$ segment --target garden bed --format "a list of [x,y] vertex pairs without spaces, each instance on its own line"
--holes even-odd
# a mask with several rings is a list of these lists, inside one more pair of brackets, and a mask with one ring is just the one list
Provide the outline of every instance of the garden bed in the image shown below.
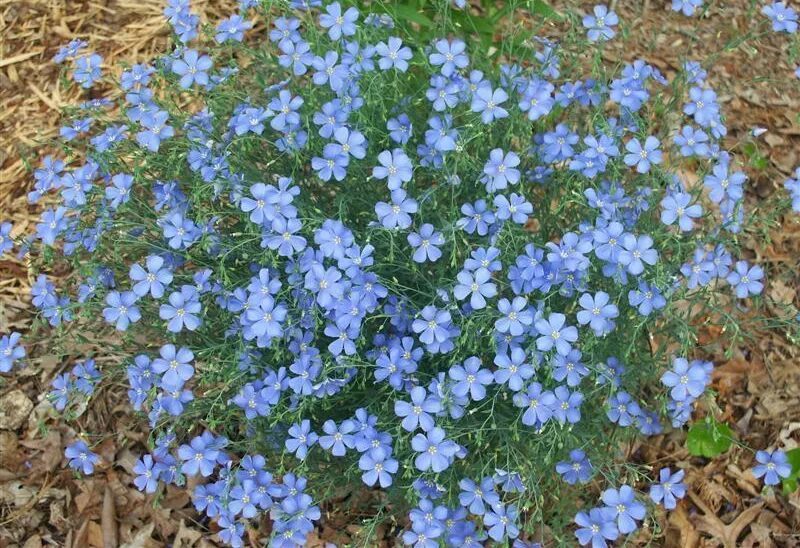
[[[63,447],[77,432],[61,424],[43,400],[52,379],[72,365],[61,361],[44,335],[28,346],[28,366],[0,386],[0,468],[0,539],[30,548],[42,545],[102,546],[105,537],[130,546],[211,545],[184,489],[168,488],[157,508],[133,487],[131,470],[146,438],[131,424],[124,386],[110,385],[95,395],[77,426],[87,432],[109,433],[94,449],[106,463],[92,478],[79,480],[63,464]],[[32,232],[41,211],[25,199],[33,181],[26,164],[39,165],[39,140],[58,133],[58,110],[79,95],[76,89],[66,87],[49,61],[60,45],[74,37],[88,39],[110,66],[120,61],[139,62],[166,48],[168,34],[161,15],[161,1],[117,2],[105,6],[90,2],[0,3],[0,29],[7,38],[0,58],[0,210],[20,234]],[[760,482],[751,475],[752,453],[736,446],[717,458],[692,457],[686,448],[684,432],[676,431],[630,444],[629,458],[657,469],[668,466],[686,469],[689,495],[669,517],[662,516],[656,542],[674,546],[792,545],[798,542],[800,494],[764,496]],[[735,152],[747,163],[751,184],[748,204],[752,207],[777,192],[798,164],[800,92],[786,53],[787,42],[781,36],[764,35],[754,49],[751,44],[721,54],[709,76],[729,119],[727,142],[750,141]],[[701,330],[701,341],[716,364],[712,385],[720,407],[717,419],[728,423],[741,443],[750,447],[778,446],[790,449],[800,444],[800,363],[796,341],[766,326],[739,348],[714,348],[719,332]],[[604,56],[611,63],[644,58],[669,77],[680,68],[688,42],[699,43],[692,55],[703,58],[702,44],[712,50],[750,25],[751,2],[739,1],[712,8],[709,18],[686,19],[667,10],[663,3],[620,2],[615,8],[632,33],[623,52],[611,46]],[[778,307],[797,307],[800,224],[795,216],[746,241],[748,261],[770,266],[769,298]],[[0,259],[0,324],[3,332],[30,328],[29,291],[33,280],[25,260]],[[349,496],[329,505],[309,544],[358,542],[374,502],[368,494]],[[216,2],[196,3],[192,7],[214,22],[230,10]],[[119,357],[102,351],[110,343],[91,339],[82,350],[112,362]],[[381,524],[386,545],[393,543],[405,524]],[[247,531],[252,543],[269,534],[269,523],[264,519],[261,530]],[[637,538],[644,543],[652,538],[653,530],[643,530]],[[756,126],[769,130],[761,136],[748,137]],[[575,4],[556,3],[556,9],[565,10]],[[585,2],[577,7],[584,13],[592,7]]]

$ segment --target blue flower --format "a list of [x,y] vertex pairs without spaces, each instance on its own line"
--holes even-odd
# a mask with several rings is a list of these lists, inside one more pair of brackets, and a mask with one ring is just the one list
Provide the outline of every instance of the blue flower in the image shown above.
[[174,128],[167,123],[169,119],[169,112],[160,110],[142,117],[141,124],[144,130],[137,133],[136,138],[138,143],[152,152],[158,152],[162,141],[170,138],[174,136]]
[[403,418],[401,425],[406,431],[413,432],[419,427],[426,432],[432,430],[435,426],[433,415],[438,414],[442,409],[441,401],[434,395],[429,396],[425,388],[418,386],[410,390],[411,403],[400,400],[395,401],[394,406],[394,412],[397,417]]
[[[70,301],[68,297],[64,296],[65,297],[57,297],[55,301],[52,304],[48,303],[42,311],[42,315],[47,319],[49,324],[54,327],[62,324],[63,322],[72,320],[72,312],[70,308]],[[136,311],[132,317],[135,317],[138,312],[138,308],[134,307]],[[111,312],[113,318],[116,316],[116,308],[115,311]],[[120,309],[119,312],[127,312]]]
[[374,486],[377,482],[381,488],[386,488],[392,485],[393,480],[391,474],[396,474],[399,468],[399,464],[397,460],[385,455],[375,455],[369,452],[365,452],[359,459],[358,466],[363,471],[362,480],[367,486]]
[[334,129],[334,138],[337,142],[326,145],[326,147],[331,147],[334,152],[341,154],[346,154],[358,159],[363,159],[366,154],[366,138],[359,132],[354,130],[352,131],[345,127]]
[[555,347],[558,354],[565,356],[572,350],[571,343],[577,342],[578,336],[577,327],[566,325],[566,316],[559,313],[553,313],[546,319],[542,317],[535,322],[535,328],[540,336],[536,340],[537,349],[544,351],[548,351]]
[[746,298],[751,295],[755,295],[759,294],[763,291],[764,285],[762,281],[764,276],[763,269],[758,265],[750,266],[746,261],[737,261],[737,262],[732,270],[727,275],[726,280],[735,290],[737,297],[741,299]]
[[639,405],[631,397],[627,392],[619,391],[612,395],[608,400],[608,409],[606,414],[610,421],[624,427],[632,425],[642,415],[642,411]]
[[257,515],[258,510],[254,502],[257,496],[256,491],[257,487],[255,482],[249,479],[245,479],[239,485],[235,485],[230,491],[229,495],[228,508],[232,515],[237,515],[241,514],[243,518],[252,518]]
[[334,300],[340,298],[343,294],[343,290],[342,285],[338,282],[341,278],[341,272],[333,266],[326,269],[321,264],[314,264],[305,276],[305,288],[315,293],[317,302],[323,307],[328,308],[333,304]]
[[784,32],[790,34],[796,33],[798,28],[798,16],[797,12],[782,1],[777,1],[763,7],[762,12],[772,21],[772,27],[775,32]]
[[338,181],[343,180],[347,173],[346,169],[349,163],[349,156],[327,146],[323,151],[323,157],[312,157],[311,167],[317,172],[320,179],[327,182],[333,177]]
[[496,215],[498,220],[506,220],[510,219],[516,224],[524,225],[528,222],[529,215],[533,213],[533,205],[522,196],[512,193],[509,198],[503,195],[497,195],[494,199],[494,204],[497,209]]
[[711,149],[708,144],[709,138],[707,134],[702,129],[696,129],[688,125],[683,127],[680,133],[674,137],[674,142],[680,149],[681,155],[685,157],[697,156],[705,158],[711,155]]
[[215,438],[210,432],[206,431],[199,436],[193,437],[189,444],[183,444],[178,449],[178,456],[183,462],[180,468],[181,472],[189,476],[194,476],[199,473],[204,477],[210,476],[213,472],[217,463],[224,458],[224,454],[221,450],[227,443],[226,438]]
[[507,333],[513,336],[518,336],[523,334],[524,330],[531,326],[534,320],[532,312],[527,307],[527,299],[517,296],[511,301],[505,298],[501,299],[498,304],[498,309],[503,316],[495,322],[495,329],[501,333]]
[[642,316],[648,316],[654,310],[658,310],[666,306],[667,301],[661,294],[658,288],[649,284],[643,280],[640,280],[638,289],[631,289],[628,293],[628,302],[631,306],[635,306]]
[[438,427],[435,427],[425,434],[419,433],[412,438],[411,445],[413,450],[418,453],[414,462],[416,468],[423,472],[430,470],[437,473],[443,471],[449,467],[453,458],[459,450],[459,446],[451,440],[447,439],[444,430]]
[[415,262],[422,263],[428,261],[435,262],[443,255],[438,246],[444,245],[445,240],[441,232],[435,231],[433,225],[426,223],[420,227],[419,232],[412,232],[407,237],[408,243],[415,249],[412,258]]
[[326,13],[322,13],[319,17],[319,22],[322,27],[328,30],[328,35],[331,40],[338,40],[343,36],[351,36],[355,34],[356,30],[355,22],[357,21],[359,14],[358,10],[354,7],[350,7],[343,14],[340,2],[334,2],[325,8]]
[[712,173],[705,176],[703,183],[709,190],[709,196],[712,201],[719,203],[726,199],[738,200],[742,198],[744,193],[743,188],[744,183],[747,179],[746,175],[739,171],[730,173],[729,168],[729,163],[725,161],[721,161],[712,168]]
[[210,57],[206,55],[200,55],[197,50],[191,49],[186,49],[180,59],[176,59],[172,62],[171,71],[180,77],[179,84],[183,89],[188,89],[195,83],[201,86],[207,86],[209,82],[208,70],[212,67],[213,63]]
[[443,39],[439,39],[434,45],[436,52],[429,54],[429,60],[432,66],[441,66],[440,70],[442,75],[449,78],[458,70],[464,68],[468,65],[469,61],[466,52],[466,44],[461,40],[457,39],[450,41]]
[[160,357],[152,360],[152,369],[155,373],[162,374],[161,382],[163,387],[171,389],[176,389],[180,387],[194,375],[194,368],[191,364],[194,358],[193,353],[188,348],[182,347],[178,349],[172,344],[166,344],[159,349]]
[[19,342],[22,336],[20,333],[12,331],[10,334],[0,337],[0,373],[8,373],[18,360],[22,359],[26,354],[26,348]]
[[301,36],[298,30],[300,26],[300,21],[293,17],[288,18],[284,17],[280,17],[274,20],[274,29],[270,30],[269,35],[269,39],[274,42],[278,42],[279,46],[285,43],[296,43],[301,41]]
[[292,452],[299,460],[305,460],[306,456],[310,447],[319,441],[319,436],[311,430],[311,423],[306,419],[299,424],[296,423],[289,427],[288,433],[290,437],[287,436],[285,446],[287,451]]
[[245,416],[249,421],[259,416],[267,416],[271,413],[271,408],[261,391],[256,388],[252,383],[246,383],[236,396],[230,401],[245,411]]
[[73,74],[74,81],[80,84],[83,88],[88,89],[92,87],[95,82],[101,78],[101,66],[103,62],[103,58],[95,53],[76,58]]
[[581,511],[575,517],[575,523],[580,527],[574,532],[581,546],[585,546],[591,543],[592,548],[604,548],[608,545],[607,541],[615,541],[619,536],[619,532],[616,525],[614,512],[608,508],[591,508],[588,513]]
[[512,504],[507,506],[501,503],[492,506],[491,511],[487,511],[483,518],[484,525],[489,528],[488,533],[491,538],[499,542],[506,538],[513,539],[519,535],[519,529],[516,523],[519,514],[516,505]]
[[103,309],[103,315],[107,323],[114,324],[117,330],[124,331],[128,328],[131,323],[135,323],[141,319],[141,312],[136,304],[137,296],[133,291],[126,291],[121,293],[117,291],[110,291],[106,297],[105,302],[108,306]]
[[557,386],[553,392],[556,400],[552,408],[554,417],[562,424],[567,422],[574,424],[580,421],[581,416],[580,407],[583,401],[583,395],[579,392],[570,392],[565,386]]
[[431,87],[426,92],[427,99],[432,102],[433,110],[441,112],[454,107],[458,104],[460,88],[456,83],[447,79],[440,75],[435,75],[431,77]]
[[278,97],[272,99],[267,107],[276,113],[270,122],[270,126],[277,131],[284,131],[287,126],[294,126],[300,122],[300,117],[297,111],[304,103],[303,97],[297,96],[292,96],[290,92],[284,89],[279,92]]
[[74,387],[70,374],[64,373],[55,377],[51,384],[52,391],[48,393],[48,397],[52,402],[57,411],[63,411],[69,403],[70,396]]
[[659,475],[659,482],[651,485],[649,495],[652,501],[658,504],[662,504],[666,510],[671,510],[677,507],[677,499],[681,499],[685,496],[687,491],[686,486],[683,482],[685,474],[684,470],[679,470],[674,473],[668,468],[661,468]]
[[671,194],[667,194],[661,202],[662,211],[661,214],[661,221],[666,225],[671,225],[677,221],[680,229],[686,232],[691,231],[693,227],[693,219],[700,218],[703,212],[701,204],[694,204],[690,205],[692,198],[687,192],[676,192]]
[[623,249],[620,250],[618,260],[621,265],[625,266],[628,272],[634,275],[640,275],[644,270],[644,264],[653,265],[658,261],[658,253],[652,248],[653,244],[653,239],[648,235],[637,236],[630,234],[625,234],[622,240],[622,245]]
[[463,300],[470,296],[470,306],[476,310],[486,308],[486,298],[491,298],[497,295],[497,287],[492,281],[491,272],[485,268],[481,267],[473,272],[466,270],[461,271],[457,275],[458,284],[453,289],[454,296],[459,300]]
[[310,45],[306,42],[299,39],[295,42],[288,40],[284,40],[279,43],[279,48],[282,54],[278,56],[278,61],[279,65],[286,68],[291,67],[293,72],[294,76],[302,76],[308,71],[308,67],[312,65],[315,59],[314,55],[311,51]]
[[569,457],[571,461],[561,461],[557,463],[556,470],[568,484],[573,485],[577,483],[585,483],[589,481],[593,472],[593,468],[584,451],[578,449],[570,450]]
[[625,164],[629,166],[636,166],[637,172],[642,173],[650,172],[651,164],[658,164],[662,163],[662,153],[659,148],[660,144],[659,140],[652,136],[648,136],[643,146],[637,138],[633,138],[627,143],[625,148],[629,153],[625,155],[624,160]]
[[[452,151],[456,149],[456,141],[459,139],[458,130],[452,128],[452,116],[446,113],[443,117],[435,116],[431,117],[428,121],[428,125],[430,129],[425,132],[425,142],[429,147],[433,147],[435,151],[433,154],[434,161],[428,164],[440,165],[442,159],[440,155],[436,155],[435,152],[444,153]],[[418,152],[422,153],[419,148]]]
[[395,118],[390,118],[387,122],[387,129],[389,132],[389,137],[395,142],[402,145],[407,143],[412,134],[412,123],[405,113],[402,113]]
[[74,378],[74,388],[86,396],[92,396],[95,386],[102,378],[102,374],[97,370],[93,359],[88,359],[84,361],[76,363],[71,372]]
[[526,391],[515,393],[513,399],[514,405],[525,410],[521,419],[523,424],[529,426],[536,428],[540,428],[553,416],[553,409],[556,404],[556,399],[554,393],[548,390],[543,390],[542,386],[537,382],[531,382],[528,386]]
[[53,58],[53,63],[60,64],[68,59],[76,57],[80,51],[82,49],[88,46],[88,42],[78,39],[73,39],[67,44],[61,47]]
[[571,271],[584,270],[588,269],[589,261],[585,254],[592,250],[592,241],[587,237],[580,237],[573,232],[567,232],[561,239],[561,243],[547,242],[547,247],[550,251],[546,257],[553,264]]
[[484,124],[489,124],[496,120],[508,117],[509,115],[508,111],[501,106],[504,102],[508,100],[508,94],[501,88],[493,89],[489,86],[481,86],[474,92],[471,105],[471,111],[477,113],[481,113],[481,119]]
[[674,358],[672,370],[665,372],[661,377],[661,381],[666,387],[671,388],[670,395],[675,401],[681,401],[694,400],[702,394],[711,380],[702,362],[697,360],[690,362],[684,358]]
[[306,248],[307,242],[305,238],[297,234],[302,228],[302,223],[299,219],[293,218],[286,219],[282,217],[277,217],[271,222],[272,234],[265,236],[262,240],[262,247],[267,247],[273,250],[277,250],[279,256],[286,257],[290,257]]
[[[797,167],[794,178],[787,179],[784,183],[784,187],[789,194],[792,201],[792,206],[793,211],[800,213],[800,168]],[[798,78],[800,78],[800,68],[798,68]]]
[[636,521],[644,519],[646,512],[645,506],[635,498],[635,494],[632,488],[627,485],[622,485],[619,490],[611,488],[605,490],[602,494],[601,498],[606,508],[613,512],[619,532],[623,534],[628,534],[634,531],[638,528]]
[[286,306],[282,303],[277,303],[271,295],[254,294],[248,300],[248,307],[244,313],[243,330],[245,339],[250,340],[257,337],[259,346],[268,346],[268,341],[283,336],[283,324],[288,313]]
[[518,392],[523,389],[525,381],[533,376],[534,372],[534,368],[528,363],[525,351],[521,348],[517,347],[513,347],[509,355],[503,352],[495,354],[494,363],[499,367],[494,373],[494,379],[497,384],[508,384],[509,389],[515,392]]
[[520,178],[520,174],[519,170],[515,168],[520,164],[520,160],[516,153],[512,152],[505,153],[501,148],[495,148],[490,153],[490,157],[484,167],[484,173],[487,175],[486,186],[488,192],[493,192],[507,188],[508,184],[515,184],[519,182]]
[[41,216],[41,222],[36,225],[36,229],[37,235],[45,245],[53,246],[57,237],[66,229],[67,225],[67,218],[66,220],[67,209],[63,207],[59,207],[54,210],[50,209],[43,212]]
[[578,349],[573,348],[566,356],[556,355],[554,359],[552,373],[554,380],[559,381],[567,380],[567,386],[573,387],[579,385],[583,377],[589,373],[588,368],[581,362],[582,354]]
[[319,444],[323,449],[330,450],[333,456],[344,456],[348,448],[355,448],[355,437],[351,434],[355,429],[353,422],[348,420],[343,422],[338,427],[333,420],[327,420],[323,425],[323,430],[326,434],[319,437]]
[[584,16],[582,23],[584,27],[588,29],[587,36],[590,41],[593,42],[609,40],[614,37],[616,33],[611,27],[616,26],[619,22],[617,15],[614,11],[609,11],[607,7],[603,5],[595,5],[593,9],[593,14]]
[[67,447],[65,451],[65,457],[70,460],[68,463],[69,467],[79,471],[86,475],[92,474],[94,470],[94,466],[99,462],[99,456],[91,451],[85,442],[78,440]]
[[485,200],[479,199],[474,204],[466,203],[461,206],[461,211],[465,216],[458,220],[457,225],[469,234],[476,233],[481,236],[487,235],[490,227],[495,221],[495,214],[489,209]]
[[395,149],[392,151],[385,150],[378,154],[377,158],[380,165],[373,167],[372,176],[377,179],[387,179],[387,182],[389,190],[395,190],[400,188],[403,183],[411,180],[413,167],[410,160],[406,154],[400,149]]
[[147,454],[136,462],[132,470],[136,476],[133,481],[134,484],[140,491],[151,494],[155,492],[158,486],[159,470],[154,468],[155,463],[152,456]]
[[69,142],[82,135],[88,133],[94,120],[90,117],[88,118],[84,118],[72,121],[70,125],[61,126],[59,133],[60,137],[66,141]]
[[401,388],[403,380],[403,372],[404,374],[403,364],[400,359],[401,351],[399,348],[391,348],[388,353],[382,353],[376,360],[376,369],[374,374],[376,382],[387,380],[390,386],[397,390]]
[[470,258],[466,259],[464,265],[464,270],[475,271],[481,268],[485,268],[490,272],[499,272],[502,268],[502,263],[498,258],[500,255],[500,250],[495,247],[486,248],[480,247],[473,250],[470,254]]
[[185,329],[192,331],[196,330],[203,323],[199,315],[201,311],[201,305],[197,291],[194,287],[185,284],[181,289],[170,294],[169,298],[167,303],[160,305],[159,312],[159,317],[164,320],[168,320],[167,328],[169,332],[177,333]]
[[222,502],[221,497],[222,493],[225,488],[224,482],[220,481],[215,483],[201,484],[196,486],[193,493],[193,501],[195,509],[199,512],[204,512],[209,517],[215,517],[219,516],[222,509]]
[[555,103],[555,100],[552,95],[555,88],[550,82],[538,78],[534,78],[527,82],[523,90],[521,99],[518,104],[520,110],[527,113],[527,116],[530,121],[535,121],[550,113]]
[[757,478],[763,477],[765,485],[775,485],[779,484],[782,478],[787,478],[791,475],[792,467],[785,452],[781,450],[769,451],[758,450],[755,457],[758,464],[752,468],[753,475]]
[[252,198],[245,196],[241,197],[239,206],[242,211],[246,213],[250,213],[249,218],[252,222],[261,225],[267,224],[271,221],[274,214],[272,205],[270,202],[270,196],[269,187],[263,183],[254,183],[249,190]]
[[581,325],[589,325],[597,336],[603,336],[613,330],[614,326],[613,319],[620,315],[617,305],[609,303],[610,297],[607,293],[600,291],[593,296],[587,293],[582,294],[579,299],[579,303],[583,310],[578,311],[577,316],[578,323]]
[[438,548],[440,545],[436,539],[442,535],[445,530],[439,526],[434,526],[423,521],[414,521],[410,530],[405,531],[402,536],[403,543],[407,546],[413,546],[413,548]]
[[494,382],[494,376],[490,370],[481,368],[482,364],[479,358],[472,356],[465,360],[463,365],[457,364],[453,365],[447,373],[456,384],[452,388],[454,394],[458,397],[463,397],[468,395],[474,401],[479,401],[486,397],[486,387],[490,385]]
[[709,284],[716,274],[716,269],[712,259],[705,249],[699,247],[693,252],[691,262],[685,263],[681,268],[681,273],[687,277],[687,286],[692,289],[698,286],[704,286]]
[[329,138],[333,136],[336,130],[342,128],[347,121],[348,111],[344,109],[337,98],[322,105],[321,110],[316,112],[313,117],[313,122],[321,128],[317,132],[324,138]]
[[10,233],[13,227],[13,225],[9,222],[2,222],[0,225],[0,258],[4,254],[12,249],[14,244],[11,238]]
[[380,201],[375,204],[375,212],[383,227],[391,229],[396,228],[406,229],[410,227],[412,223],[411,214],[416,213],[418,209],[418,203],[412,198],[407,197],[407,192],[401,187],[391,191],[391,204]]
[[327,51],[323,57],[316,56],[312,62],[313,69],[317,69],[312,78],[313,83],[318,86],[328,84],[331,90],[335,92],[343,91],[349,76],[349,71],[343,64],[337,64],[339,58],[338,53],[334,51]]
[[347,67],[351,74],[356,75],[375,70],[374,57],[376,48],[371,45],[366,45],[362,47],[356,40],[351,42],[345,42],[344,47],[345,50],[342,56],[342,64]]
[[[542,139],[543,143],[541,148],[544,160],[549,163],[554,163],[568,159],[574,155],[574,150],[572,146],[578,142],[578,135],[574,133],[564,124],[558,124],[554,131],[545,133]],[[595,158],[601,161],[605,160],[607,156],[606,148],[595,141],[588,141],[598,148],[588,148],[584,153],[588,157]],[[602,151],[598,153],[598,149]]]
[[684,113],[693,117],[696,123],[702,127],[708,128],[720,118],[719,107],[717,100],[717,95],[712,89],[693,86],[689,91],[689,100],[684,106]]
[[245,30],[252,28],[252,23],[243,19],[241,15],[233,15],[228,18],[223,20],[217,25],[215,39],[219,43],[223,43],[229,40],[240,42],[243,40]]
[[479,516],[486,514],[486,506],[491,507],[500,503],[500,497],[495,488],[495,483],[492,477],[486,477],[481,480],[480,484],[476,484],[473,480],[466,478],[459,481],[459,487],[461,491],[459,494],[459,503],[473,514]]
[[671,10],[678,12],[682,12],[686,16],[690,16],[694,15],[696,9],[700,8],[703,4],[703,0],[672,0]]
[[176,211],[169,214],[164,220],[162,227],[164,238],[168,240],[168,245],[173,249],[186,249],[192,245],[200,235],[200,231],[193,221],[184,217],[181,212]]
[[[328,345],[328,349],[334,356],[338,356],[343,353],[346,355],[352,355],[356,353],[356,347],[354,341],[359,336],[359,324],[354,325],[350,325],[350,320],[348,316],[344,316],[337,319],[335,323],[331,323],[327,324],[324,330],[324,334],[335,339]],[[356,312],[360,321],[361,309],[356,307]]]

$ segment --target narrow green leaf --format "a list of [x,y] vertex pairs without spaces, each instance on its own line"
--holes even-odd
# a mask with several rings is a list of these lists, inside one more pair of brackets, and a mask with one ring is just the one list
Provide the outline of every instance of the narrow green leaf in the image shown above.
[[435,24],[431,19],[415,7],[407,4],[398,4],[393,6],[393,10],[395,15],[394,19],[404,19],[408,21],[416,23],[424,27],[431,27]]
[[547,3],[543,0],[528,0],[528,8],[532,14],[541,16],[547,19],[561,19],[561,15]]

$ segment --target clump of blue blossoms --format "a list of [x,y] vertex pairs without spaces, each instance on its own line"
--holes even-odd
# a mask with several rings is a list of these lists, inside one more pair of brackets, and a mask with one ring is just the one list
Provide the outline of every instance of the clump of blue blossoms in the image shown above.
[[[29,198],[45,207],[35,233],[13,244],[10,223],[0,224],[0,255],[17,246],[41,271],[30,293],[40,318],[60,334],[105,328],[123,350],[99,361],[88,355],[53,381],[49,399],[65,414],[91,397],[100,382],[124,383],[131,406],[152,441],[133,468],[135,487],[149,494],[191,481],[195,509],[217,523],[222,542],[243,547],[247,524],[270,517],[273,547],[301,546],[322,516],[320,505],[343,489],[374,489],[381,506],[406,527],[397,536],[408,547],[479,546],[491,541],[531,547],[543,522],[556,540],[598,547],[637,534],[659,505],[671,510],[685,494],[684,472],[624,461],[620,448],[631,439],[683,427],[706,397],[714,366],[697,342],[698,323],[718,325],[731,345],[740,334],[739,313],[757,308],[768,274],[744,254],[739,237],[760,221],[745,211],[746,174],[720,141],[727,133],[722,108],[701,64],[690,61],[671,81],[644,59],[581,71],[581,53],[615,39],[621,19],[603,4],[571,22],[586,37],[560,44],[542,35],[490,53],[457,29],[444,9],[436,37],[423,40],[412,24],[344,2],[242,0],[239,12],[204,28],[186,0],[169,0],[164,14],[174,33],[174,49],[164,56],[125,68],[117,79],[120,100],[91,99],[69,112],[59,156],[44,157]],[[78,86],[89,89],[111,80],[99,56],[73,41],[55,56]],[[66,451],[69,466],[86,475],[103,464],[87,438],[72,441]],[[759,452],[755,474],[771,486],[789,474],[784,452]],[[19,366],[27,355],[18,332],[0,338],[0,373]],[[764,11],[777,31],[794,32],[792,11],[779,1]],[[56,288],[46,271],[65,262],[74,268],[68,285]],[[703,2],[675,0],[671,9],[691,16]],[[785,182],[797,211],[800,182]],[[700,174],[697,185],[684,179],[685,168]]]

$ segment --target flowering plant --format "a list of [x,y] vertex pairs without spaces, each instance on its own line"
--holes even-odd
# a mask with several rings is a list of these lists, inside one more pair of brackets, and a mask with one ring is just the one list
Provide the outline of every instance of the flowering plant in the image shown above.
[[[124,354],[121,366],[101,369],[90,356],[53,381],[52,404],[65,413],[91,396],[102,379],[126,383],[131,406],[152,429],[152,445],[133,468],[135,486],[148,494],[196,476],[192,497],[197,510],[219,523],[221,540],[240,547],[247,521],[268,513],[273,521],[272,546],[301,546],[321,515],[319,505],[344,483],[375,488],[409,519],[401,541],[413,546],[479,546],[488,539],[523,546],[542,522],[554,538],[601,546],[636,531],[649,514],[645,499],[671,509],[684,494],[683,471],[653,471],[625,460],[618,450],[628,439],[686,425],[709,384],[713,367],[697,343],[698,320],[718,325],[731,343],[747,330],[739,309],[758,305],[764,285],[764,270],[743,258],[739,234],[759,228],[759,216],[744,214],[746,176],[719,143],[726,130],[720,107],[700,62],[688,62],[671,81],[642,59],[615,69],[580,58],[585,47],[598,51],[615,36],[619,18],[603,5],[573,22],[586,28],[586,38],[560,44],[511,25],[509,41],[487,51],[472,51],[442,4],[435,40],[422,42],[390,6],[379,12],[345,3],[241,1],[241,12],[203,30],[186,0],[170,0],[164,12],[176,35],[174,52],[121,72],[119,101],[92,99],[77,107],[62,132],[63,159],[48,156],[37,171],[31,201],[57,193],[33,235],[19,245],[43,270],[65,260],[78,275],[71,287],[57,288],[42,272],[32,288],[33,303],[48,323],[67,335],[71,325],[114,327]],[[71,78],[87,89],[102,81],[102,59],[77,41],[60,50],[56,62],[72,62]],[[67,448],[69,465],[87,475],[99,464],[88,437]],[[774,484],[791,472],[782,453],[760,453],[758,474]],[[26,355],[17,332],[0,340],[0,370],[8,371]],[[686,1],[673,8],[690,16],[702,2]],[[10,227],[1,226],[0,252],[5,252]],[[700,173],[700,184],[689,184],[683,169]],[[525,5],[511,1],[511,14]]]

